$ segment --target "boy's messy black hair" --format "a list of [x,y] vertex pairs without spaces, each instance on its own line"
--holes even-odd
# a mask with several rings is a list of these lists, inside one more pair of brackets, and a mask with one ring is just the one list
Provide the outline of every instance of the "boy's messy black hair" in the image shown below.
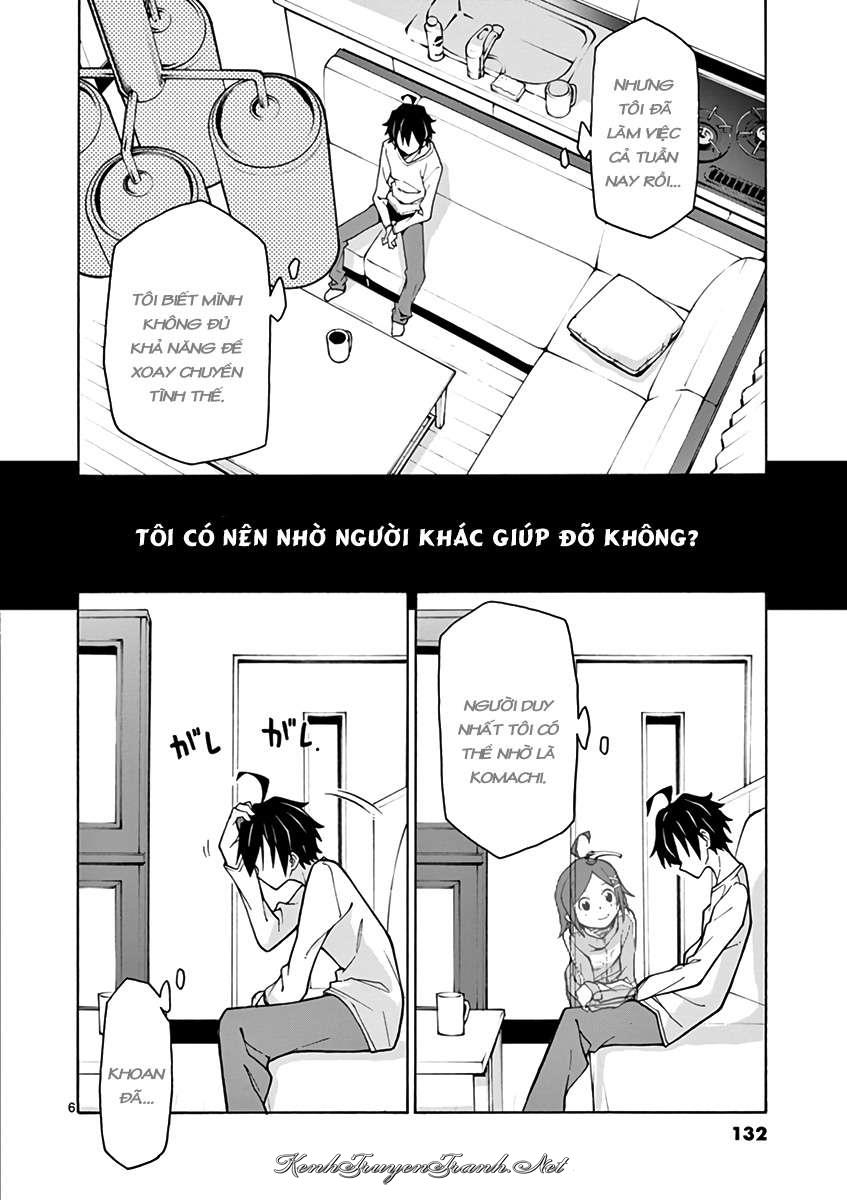
[[269,781],[266,777],[250,772],[240,772],[236,778],[248,775],[258,780],[262,789],[262,800],[254,804],[252,816],[238,824],[238,848],[241,859],[249,874],[254,874],[263,843],[269,847],[272,864],[278,856],[286,872],[290,853],[294,853],[303,865],[310,865],[319,856],[320,829],[324,827],[305,811],[306,803],[276,796],[267,797]]
[[651,855],[656,855],[663,867],[680,865],[677,843],[687,846],[695,853],[700,854],[699,836],[706,834],[709,838],[711,848],[715,850],[728,849],[730,844],[728,836],[731,820],[724,814],[722,805],[712,799],[712,793],[702,796],[681,792],[674,800],[672,787],[668,786],[651,796],[647,802],[648,815],[653,801],[660,797],[668,800],[667,805],[658,812],[656,817],[654,845]]
[[401,104],[393,110],[385,124],[388,138],[395,146],[401,137],[407,141],[413,138],[423,145],[432,140],[434,121],[413,95],[403,95]]

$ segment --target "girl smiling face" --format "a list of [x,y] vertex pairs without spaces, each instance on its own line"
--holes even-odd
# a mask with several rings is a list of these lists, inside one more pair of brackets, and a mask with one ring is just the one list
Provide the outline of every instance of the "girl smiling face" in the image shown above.
[[592,929],[605,929],[611,925],[618,913],[618,902],[613,888],[598,875],[593,872],[586,887],[576,903],[574,914],[580,925]]

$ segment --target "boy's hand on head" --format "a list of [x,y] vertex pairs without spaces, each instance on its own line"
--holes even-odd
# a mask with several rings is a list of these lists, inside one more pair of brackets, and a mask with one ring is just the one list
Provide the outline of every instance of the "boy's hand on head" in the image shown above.
[[234,870],[238,868],[240,860],[238,847],[239,835],[239,826],[245,820],[252,819],[253,813],[252,803],[244,802],[236,804],[231,810],[219,842],[219,848],[225,865]]

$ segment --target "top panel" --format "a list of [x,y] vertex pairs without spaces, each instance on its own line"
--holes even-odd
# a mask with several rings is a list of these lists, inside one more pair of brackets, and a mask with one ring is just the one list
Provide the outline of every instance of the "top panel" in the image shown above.
[[452,0],[281,0],[248,17],[230,0],[92,0],[81,10],[80,129],[80,470],[85,474],[387,475],[394,474],[549,475],[763,472],[765,460],[765,159],[764,6],[756,0],[734,3],[726,21],[716,5],[616,4],[613,12],[566,0],[475,0],[474,7]]

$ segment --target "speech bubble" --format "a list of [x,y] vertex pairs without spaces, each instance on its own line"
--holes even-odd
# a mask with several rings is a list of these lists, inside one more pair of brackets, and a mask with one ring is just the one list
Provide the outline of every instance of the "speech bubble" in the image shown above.
[[201,200],[173,208],[142,225],[118,243],[114,253],[106,318],[105,373],[114,421],[123,433],[157,452],[187,464],[208,462],[261,448],[267,440],[269,418],[270,316],[279,321],[287,301],[280,281],[270,293],[266,246],[258,237],[221,210]]
[[172,1101],[172,1058],[170,1028],[166,1014],[170,1008],[170,986],[166,981],[159,994],[146,982],[128,979],[122,982],[107,1002],[100,1075],[100,1115],[102,1143],[107,1154],[127,1170],[144,1165],[160,1157],[167,1145]]
[[578,743],[587,747],[590,728],[587,709],[580,710],[572,643],[566,619],[512,604],[487,602],[452,624],[440,637],[438,682],[442,789],[447,820],[498,859],[540,844],[564,831],[573,822]]
[[679,223],[694,207],[699,159],[699,81],[694,51],[674,33],[643,17],[599,43],[595,52],[593,80],[591,131],[581,124],[579,136],[579,152],[590,161],[595,212],[599,219],[610,225],[651,238]]

